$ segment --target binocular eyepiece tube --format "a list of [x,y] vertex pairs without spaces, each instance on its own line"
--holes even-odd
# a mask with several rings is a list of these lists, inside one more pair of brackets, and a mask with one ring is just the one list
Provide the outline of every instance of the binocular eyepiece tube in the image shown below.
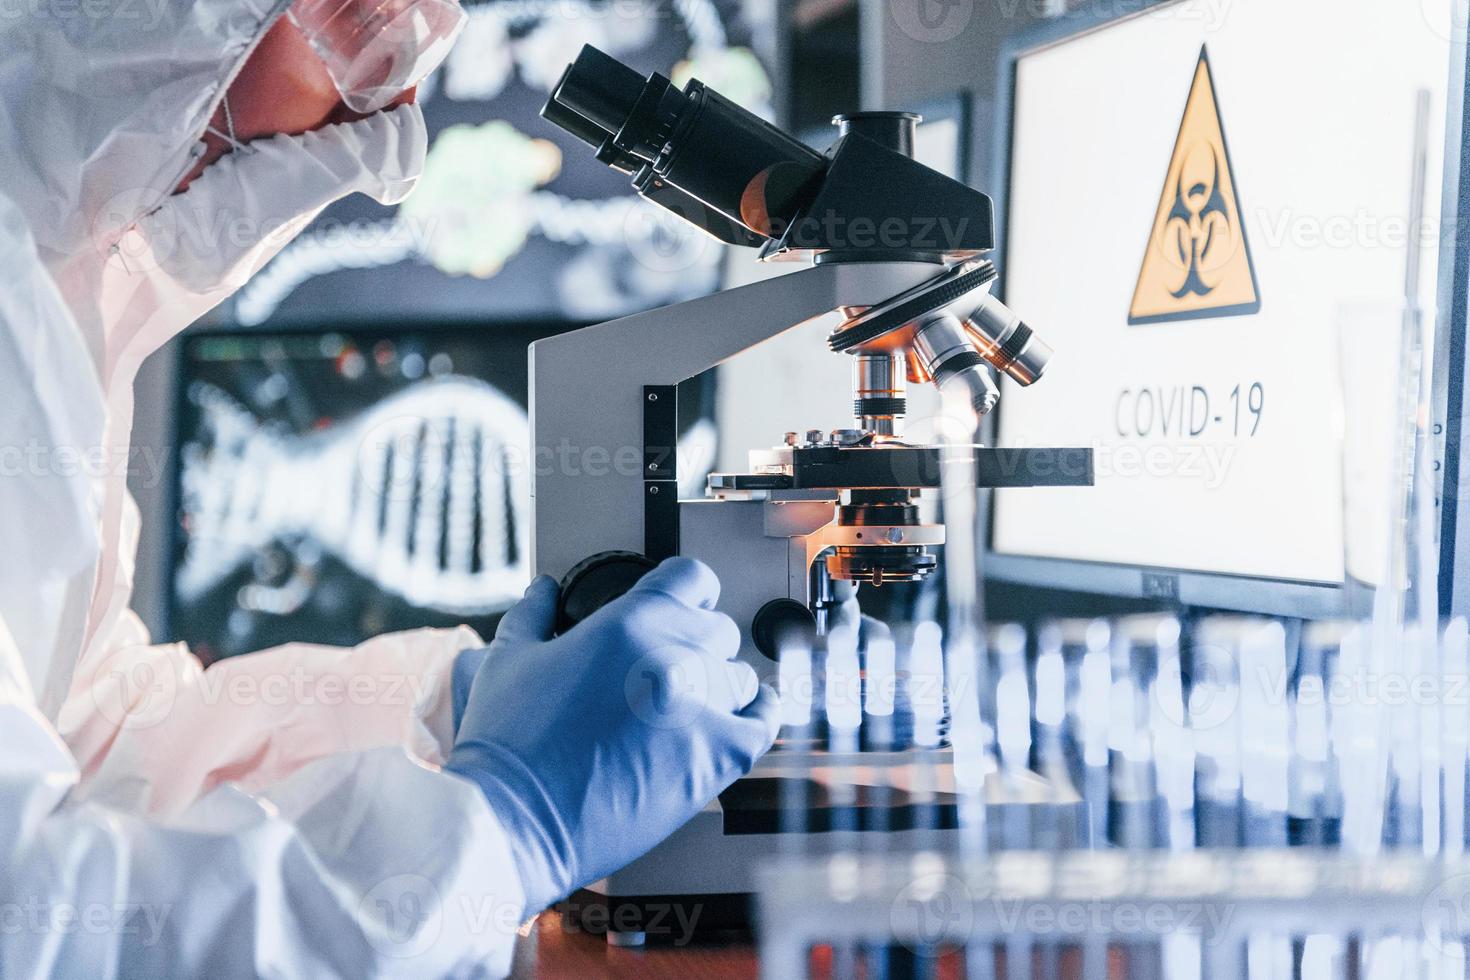
[[707,207],[761,239],[773,238],[794,218],[828,163],[822,155],[694,80],[682,91],[657,72],[645,79],[625,65],[588,44],[560,78],[541,116],[597,149],[598,159],[614,168],[634,175],[634,187],[660,204],[729,241],[700,216]]

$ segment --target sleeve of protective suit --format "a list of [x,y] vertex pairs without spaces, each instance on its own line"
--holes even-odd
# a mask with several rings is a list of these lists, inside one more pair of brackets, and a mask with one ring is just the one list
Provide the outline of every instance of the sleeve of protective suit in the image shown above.
[[[506,836],[477,788],[412,758],[438,755],[449,694],[443,680],[465,631],[444,631],[428,671],[415,670],[408,660],[424,646],[386,635],[354,651],[297,646],[250,656],[203,671],[182,647],[121,646],[106,660],[113,688],[90,712],[70,703],[64,715],[83,715],[97,751],[80,754],[99,769],[80,791],[78,759],[31,700],[13,643],[0,622],[0,925],[0,977],[83,976],[497,976],[506,973],[525,900]],[[354,751],[353,724],[384,743],[401,732],[406,744]],[[407,685],[401,706],[386,691],[400,678]],[[273,677],[285,677],[291,685],[271,694]],[[362,657],[367,674],[347,666],[353,656]],[[281,723],[274,736],[263,723]]]
[[205,670],[183,644],[149,645],[145,629],[132,613],[121,616],[108,643],[80,664],[57,726],[78,764],[81,781],[72,797],[163,816],[177,813],[220,784],[229,782],[251,792],[263,789],[312,762],[335,754],[398,745],[416,758],[438,765],[453,745],[453,719],[450,676],[460,652],[484,644],[469,627],[379,635],[352,649],[297,643],[222,661]]
[[66,747],[32,707],[14,699],[0,702],[0,727],[7,739],[0,772],[0,901],[6,942],[0,944],[0,974],[7,977],[80,976],[500,976],[508,972],[514,936],[525,903],[505,836],[476,787],[413,762],[401,749],[384,748],[316,762],[256,797],[224,785],[166,822],[102,806],[63,800],[77,773]]

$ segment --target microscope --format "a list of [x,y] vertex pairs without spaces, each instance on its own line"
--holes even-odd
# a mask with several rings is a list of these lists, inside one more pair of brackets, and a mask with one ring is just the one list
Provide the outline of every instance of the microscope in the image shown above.
[[[990,293],[997,269],[981,256],[995,246],[990,198],[913,160],[916,115],[897,111],[837,116],[837,139],[821,154],[694,80],[680,90],[659,73],[645,77],[589,45],[565,71],[541,115],[593,148],[598,160],[627,175],[640,195],[724,243],[758,249],[758,260],[805,262],[800,271],[539,341],[530,351],[530,420],[537,462],[532,491],[532,563],[563,582],[559,625],[564,631],[625,591],[656,563],[675,554],[698,558],[719,574],[720,606],[742,629],[741,657],[765,680],[775,677],[781,645],[821,638],[838,602],[839,584],[917,582],[935,572],[945,528],[921,520],[920,494],[938,488],[957,447],[906,442],[903,429],[908,384],[929,384],[979,418],[994,408],[999,396],[992,371],[1027,386],[1041,378],[1052,351],[1031,328]],[[748,472],[711,474],[706,499],[678,500],[677,385],[773,337],[820,317],[835,321],[826,353],[851,357],[852,428],[787,432],[751,453]],[[646,857],[589,889],[588,901],[603,903],[611,941],[640,942],[656,902],[691,898],[707,911],[743,910],[757,861],[780,847],[781,830],[757,811],[776,783],[831,770],[832,757],[779,745],[758,768]],[[1092,450],[968,446],[978,487],[1086,486],[1093,483]],[[613,461],[595,470],[542,465],[542,460],[579,451]],[[881,832],[896,837],[936,833],[889,822]]]

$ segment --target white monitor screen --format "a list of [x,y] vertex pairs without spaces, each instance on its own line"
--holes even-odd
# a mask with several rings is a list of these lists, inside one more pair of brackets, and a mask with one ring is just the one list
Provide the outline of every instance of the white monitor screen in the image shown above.
[[[1020,56],[1017,64],[1004,268],[1005,300],[1057,350],[1047,375],[1030,389],[1004,388],[998,436],[1001,446],[1090,446],[1096,449],[1097,484],[1091,488],[999,491],[991,544],[997,553],[1317,583],[1343,582],[1345,568],[1370,581],[1387,546],[1389,444],[1411,237],[1424,246],[1418,291],[1433,334],[1453,1],[1184,0]],[[1422,90],[1431,102],[1426,221],[1411,229],[1417,100]]]

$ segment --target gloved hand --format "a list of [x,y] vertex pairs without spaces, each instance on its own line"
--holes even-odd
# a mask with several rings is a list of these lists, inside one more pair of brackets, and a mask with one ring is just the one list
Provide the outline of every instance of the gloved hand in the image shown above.
[[474,680],[456,742],[445,769],[477,783],[510,836],[529,911],[540,910],[580,887],[622,868],[668,836],[753,765],[774,741],[780,721],[776,692],[759,684],[752,668],[735,660],[740,634],[732,619],[714,611],[720,585],[707,565],[674,557],[646,575],[634,588],[562,636],[551,639],[559,591],[549,576],[534,580],[521,603],[506,615]]
[[[457,736],[468,702],[472,683],[476,675],[495,645],[491,646],[467,649],[458,654],[451,671],[451,698],[453,730]],[[504,619],[514,614],[515,610],[522,607],[518,604],[501,619],[504,626]]]

